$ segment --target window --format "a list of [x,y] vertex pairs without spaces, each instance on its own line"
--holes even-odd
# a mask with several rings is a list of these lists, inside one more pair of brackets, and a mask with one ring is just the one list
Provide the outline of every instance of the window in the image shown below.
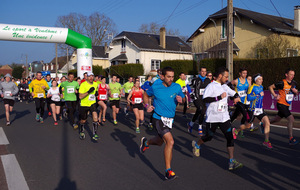
[[53,64],[51,62],[51,69],[49,70],[53,70]]
[[[227,21],[226,19],[222,19],[221,22],[221,39],[226,39],[227,37]],[[233,37],[235,37],[235,26],[234,28],[235,23],[235,19],[233,17]]]
[[136,64],[139,64],[139,59],[136,59]]
[[121,52],[126,52],[126,41],[124,38],[121,42]]
[[161,60],[151,60],[151,70],[156,70],[160,68],[160,66]]
[[287,57],[293,57],[298,56],[298,50],[294,49],[292,49],[288,48],[287,51]]

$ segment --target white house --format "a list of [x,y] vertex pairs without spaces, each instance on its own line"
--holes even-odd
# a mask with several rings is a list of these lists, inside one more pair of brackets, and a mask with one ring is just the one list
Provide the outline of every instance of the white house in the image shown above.
[[160,28],[160,35],[132,32],[123,31],[113,39],[107,51],[111,65],[115,65],[124,64],[130,63],[143,64],[144,70],[144,74],[147,74],[151,72],[156,73],[156,70],[160,68],[160,63],[165,60],[191,60],[193,59],[190,46],[177,36],[166,36],[165,28]]

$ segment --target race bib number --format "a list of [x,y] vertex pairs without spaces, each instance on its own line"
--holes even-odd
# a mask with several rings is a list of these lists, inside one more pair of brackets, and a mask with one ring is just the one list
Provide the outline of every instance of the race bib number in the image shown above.
[[108,95],[99,95],[99,99],[102,100],[106,100],[107,96]]
[[53,97],[52,95],[52,100],[58,102],[56,101],[60,101],[60,97],[58,95],[54,95]]
[[113,98],[119,98],[119,93],[114,93],[113,96]]
[[142,98],[135,98],[135,99],[134,103],[138,104],[142,102]]
[[295,94],[286,94],[286,101],[290,102],[293,101],[294,95]]
[[225,112],[228,108],[228,104],[224,102],[219,102],[218,105],[217,111],[220,112]]
[[89,97],[90,102],[91,101],[95,101],[95,95],[94,94],[90,94]]
[[254,113],[255,116],[257,116],[263,113],[263,109],[261,108],[255,108]]
[[187,87],[182,87],[182,92],[185,93],[187,91]]
[[11,91],[5,91],[5,95],[7,96],[11,96]]
[[203,95],[204,94],[204,90],[206,89],[200,89],[199,93],[201,94],[199,95]]
[[174,118],[161,117],[161,119],[164,125],[165,126],[171,129],[172,129],[173,119]]
[[43,98],[44,96],[44,94],[42,93],[38,93],[37,96],[39,98]]
[[23,88],[20,88],[20,90],[23,90]]
[[246,97],[247,94],[245,90],[243,91],[238,91],[239,96],[242,97]]
[[29,92],[29,89],[26,89],[26,92]]
[[67,93],[74,93],[74,91],[75,93],[74,88],[67,88]]

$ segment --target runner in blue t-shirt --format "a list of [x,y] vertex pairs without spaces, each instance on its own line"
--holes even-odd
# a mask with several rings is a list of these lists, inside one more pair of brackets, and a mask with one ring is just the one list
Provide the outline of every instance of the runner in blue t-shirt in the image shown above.
[[[164,156],[166,167],[166,171],[165,178],[169,180],[175,179],[176,177],[175,173],[171,169],[172,151],[174,143],[173,137],[171,133],[172,126],[177,104],[185,101],[184,95],[179,84],[173,83],[174,77],[174,70],[170,67],[165,67],[162,71],[161,80],[162,82],[155,81],[155,82],[148,90],[144,95],[144,102],[148,112],[152,112],[154,109],[153,119],[153,123],[158,135],[148,141],[144,136],[141,140],[140,152],[143,153],[149,148],[149,145],[156,145],[161,146],[165,141]],[[153,95],[154,99],[153,106],[149,105],[149,97]]]

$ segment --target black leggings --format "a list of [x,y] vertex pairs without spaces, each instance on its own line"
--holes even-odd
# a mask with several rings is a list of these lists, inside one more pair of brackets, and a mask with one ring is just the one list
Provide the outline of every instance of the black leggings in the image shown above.
[[51,97],[47,98],[46,97],[47,110],[49,113],[51,110],[50,105],[51,101]]
[[188,102],[188,101],[187,99],[184,103],[183,112],[183,114],[186,114]]
[[36,113],[40,114],[40,117],[43,117],[44,113],[45,102],[45,98],[34,98],[35,103],[36,107]]
[[77,105],[77,101],[65,101],[65,102],[68,112],[69,115],[68,116],[72,125],[75,124],[74,114],[76,110]]
[[240,102],[238,102],[235,106],[236,108],[232,116],[231,117],[231,122],[232,122],[238,117],[241,112],[243,116],[241,120],[241,124],[245,124],[245,123],[249,118],[247,111],[247,106],[244,104]]
[[199,116],[199,125],[203,125],[201,124],[203,123],[206,110],[206,107],[202,100],[198,99],[193,102],[196,108],[197,108],[195,113],[192,119],[192,122],[195,122]]
[[206,123],[206,128],[207,130],[206,135],[201,138],[204,141],[202,142],[206,142],[212,140],[213,137],[218,126],[219,126],[227,141],[227,147],[232,147],[234,146],[234,142],[233,137],[231,123],[229,119],[228,121],[227,121],[223,123]]

